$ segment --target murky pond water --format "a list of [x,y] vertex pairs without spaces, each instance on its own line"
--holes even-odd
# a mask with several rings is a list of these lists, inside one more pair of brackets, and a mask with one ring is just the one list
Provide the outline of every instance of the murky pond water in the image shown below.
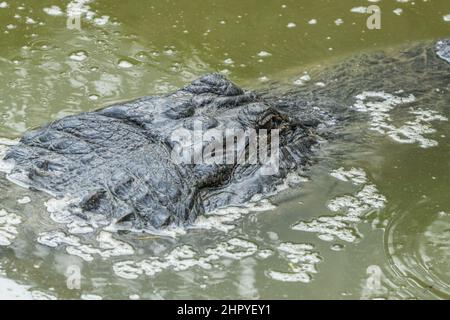
[[[414,103],[414,98],[358,92],[353,109],[366,114],[369,121],[359,122],[346,129],[350,139],[321,147],[316,164],[303,174],[308,178],[292,177],[291,187],[271,198],[240,208],[228,208],[198,220],[194,228],[175,236],[128,233],[122,234],[107,230],[80,234],[76,225],[66,225],[56,203],[47,196],[17,187],[0,174],[0,298],[129,298],[134,299],[209,298],[313,298],[352,299],[399,298],[450,299],[450,138],[448,84],[443,83],[440,99],[429,105],[416,105],[408,112],[393,115],[395,104]],[[67,115],[98,108],[115,102],[152,94],[167,93],[209,71],[221,72],[243,87],[258,89],[274,83],[280,87],[296,90],[307,82],[315,83],[315,72],[356,53],[386,49],[419,41],[428,41],[450,36],[450,8],[448,0],[410,1],[307,0],[265,1],[258,0],[170,1],[57,0],[29,1],[0,0],[0,154],[28,129]],[[381,7],[382,21],[381,30],[367,30],[367,14],[359,13],[361,8],[375,3]],[[79,30],[67,27],[68,16],[74,18],[78,12],[83,14]],[[369,103],[369,99],[382,99],[385,104]]]

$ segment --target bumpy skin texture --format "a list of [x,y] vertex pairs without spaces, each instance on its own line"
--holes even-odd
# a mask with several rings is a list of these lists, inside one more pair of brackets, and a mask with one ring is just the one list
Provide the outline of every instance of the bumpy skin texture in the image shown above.
[[[160,228],[170,225],[184,225],[192,223],[198,215],[221,206],[243,203],[256,194],[273,191],[278,183],[292,170],[302,167],[310,161],[312,145],[316,144],[318,135],[328,138],[352,117],[348,110],[354,96],[364,91],[376,90],[394,93],[401,89],[417,96],[419,104],[430,105],[434,102],[437,88],[441,88],[442,102],[448,101],[449,66],[445,61],[450,61],[450,40],[445,40],[435,44],[419,45],[394,55],[378,54],[359,56],[325,70],[315,78],[328,84],[325,88],[310,84],[291,92],[284,92],[280,96],[275,90],[260,94],[244,91],[220,75],[214,74],[206,75],[184,88],[166,96],[147,97],[138,100],[111,106],[101,110],[67,117],[25,134],[18,145],[11,148],[5,159],[16,161],[9,178],[36,189],[45,191],[59,197],[78,199],[73,208],[80,216],[87,212],[102,215],[117,221],[131,221],[136,228]],[[172,161],[171,152],[174,143],[171,133],[182,128],[192,130],[197,119],[208,129],[214,128],[255,129],[280,129],[280,169],[277,175],[261,175],[261,165],[202,165],[182,164]]]

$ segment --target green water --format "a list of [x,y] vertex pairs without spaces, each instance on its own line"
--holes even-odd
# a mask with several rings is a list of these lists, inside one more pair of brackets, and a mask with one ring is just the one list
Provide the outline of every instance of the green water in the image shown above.
[[[229,231],[196,229],[173,238],[129,234],[112,236],[133,246],[134,254],[103,257],[99,250],[92,253],[93,261],[85,261],[62,245],[52,248],[36,241],[43,232],[66,229],[52,220],[44,205],[48,197],[15,186],[0,175],[0,209],[21,219],[20,224],[9,223],[10,244],[0,246],[0,297],[23,297],[89,298],[93,295],[105,298],[194,298],[357,299],[364,298],[433,299],[450,297],[450,165],[449,122],[432,123],[436,132],[425,136],[438,142],[437,146],[424,149],[415,144],[401,144],[372,133],[362,142],[323,147],[317,164],[308,172],[308,181],[281,193],[270,200],[277,207],[267,211],[244,214],[233,222]],[[378,2],[382,14],[380,30],[368,30],[366,26],[367,15],[351,12],[351,8],[373,4],[367,1],[339,0],[264,1],[260,0],[174,1],[23,1],[0,1],[0,138],[17,139],[28,129],[67,115],[95,109],[112,103],[142,96],[169,92],[207,72],[221,72],[243,87],[260,88],[274,81],[295,89],[296,81],[306,72],[328,66],[355,53],[384,49],[424,40],[434,40],[450,36],[450,23],[443,18],[450,14],[449,0],[410,1],[406,3],[384,0]],[[375,185],[378,193],[386,198],[385,207],[367,212],[361,220],[349,229],[358,236],[350,241],[336,237],[332,240],[319,237],[317,232],[305,232],[292,228],[301,221],[309,221],[319,217],[337,215],[326,206],[334,199],[357,194],[366,185]],[[329,174],[340,167],[363,169],[368,179],[363,185],[354,185],[337,179]],[[81,30],[69,30],[66,25],[66,8],[77,6],[87,15],[96,14],[93,19],[81,18]],[[74,265],[82,272],[81,288],[72,290],[68,287],[68,271]],[[229,239],[242,239],[244,243],[229,247],[215,259],[211,258]],[[183,245],[189,246],[193,253],[174,258],[173,250]],[[283,250],[289,244],[308,244],[292,255]],[[134,270],[134,280],[119,271],[124,262]],[[98,248],[94,235],[80,236],[83,243]],[[355,136],[368,129],[362,125],[348,129]],[[163,263],[157,271],[150,261],[159,257]],[[17,203],[27,195],[32,202],[24,204]],[[281,281],[287,276],[298,275],[293,281]],[[0,232],[6,228],[0,212]],[[63,12],[45,10],[56,5]],[[399,16],[392,11],[398,8],[404,9]],[[138,274],[143,265],[148,274]],[[307,23],[316,18],[316,24]]]

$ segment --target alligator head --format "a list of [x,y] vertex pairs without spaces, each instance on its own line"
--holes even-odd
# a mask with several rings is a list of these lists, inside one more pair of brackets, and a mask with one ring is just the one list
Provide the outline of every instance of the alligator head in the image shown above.
[[[311,117],[293,117],[275,108],[273,104],[250,92],[244,91],[219,74],[209,74],[195,81],[187,87],[166,96],[149,97],[121,104],[116,104],[101,110],[65,117],[24,135],[18,145],[11,148],[4,160],[14,161],[15,165],[8,177],[13,181],[51,194],[58,198],[65,197],[76,199],[72,209],[80,215],[87,212],[103,215],[115,221],[132,221],[135,227],[149,227],[160,228],[171,224],[182,225],[191,223],[200,214],[224,205],[242,203],[256,194],[269,191],[291,170],[308,161],[311,147],[316,141],[313,134],[317,121],[311,121]],[[255,146],[265,139],[270,154],[263,163],[260,159],[262,153],[261,145]],[[221,149],[227,141],[231,141],[235,149]],[[269,150],[276,137],[279,144]],[[250,161],[252,154],[257,157]],[[266,134],[261,139],[260,132]],[[267,159],[277,161],[268,163]]]

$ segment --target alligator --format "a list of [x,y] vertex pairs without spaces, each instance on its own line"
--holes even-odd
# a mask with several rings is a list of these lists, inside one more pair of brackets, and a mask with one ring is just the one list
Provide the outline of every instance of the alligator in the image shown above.
[[[348,109],[357,93],[368,90],[392,92],[402,89],[404,94],[415,93],[419,103],[431,104],[439,87],[447,102],[450,79],[450,39],[434,43],[417,44],[393,53],[385,52],[362,54],[326,68],[316,76],[317,82],[282,92],[270,89],[259,92],[243,90],[220,74],[207,74],[174,93],[161,96],[151,96],[128,102],[115,104],[99,110],[68,116],[25,134],[17,145],[10,148],[4,159],[15,164],[7,178],[21,185],[48,193],[58,198],[68,197],[77,201],[70,203],[73,213],[82,217],[88,213],[102,215],[117,223],[128,222],[135,228],[161,229],[170,226],[186,226],[193,223],[198,216],[224,206],[242,204],[258,194],[272,193],[288,174],[311,164],[320,141],[330,141],[336,138],[338,130],[353,118]],[[266,132],[266,143],[271,146],[271,133],[277,132],[279,142],[277,170],[270,174],[264,174],[265,163],[226,162],[227,156],[221,161],[210,163],[179,161],[174,160],[174,150],[182,144],[175,133],[193,132],[196,127],[204,131],[234,129]],[[217,153],[224,141],[204,138],[183,143],[190,150],[203,151],[215,140],[211,155]],[[248,156],[250,150],[256,151],[258,159],[262,152],[248,136],[241,145],[243,154]],[[231,139],[237,143],[237,137],[232,132]],[[275,154],[275,150],[269,148],[269,154]],[[320,81],[327,85],[316,85]]]

